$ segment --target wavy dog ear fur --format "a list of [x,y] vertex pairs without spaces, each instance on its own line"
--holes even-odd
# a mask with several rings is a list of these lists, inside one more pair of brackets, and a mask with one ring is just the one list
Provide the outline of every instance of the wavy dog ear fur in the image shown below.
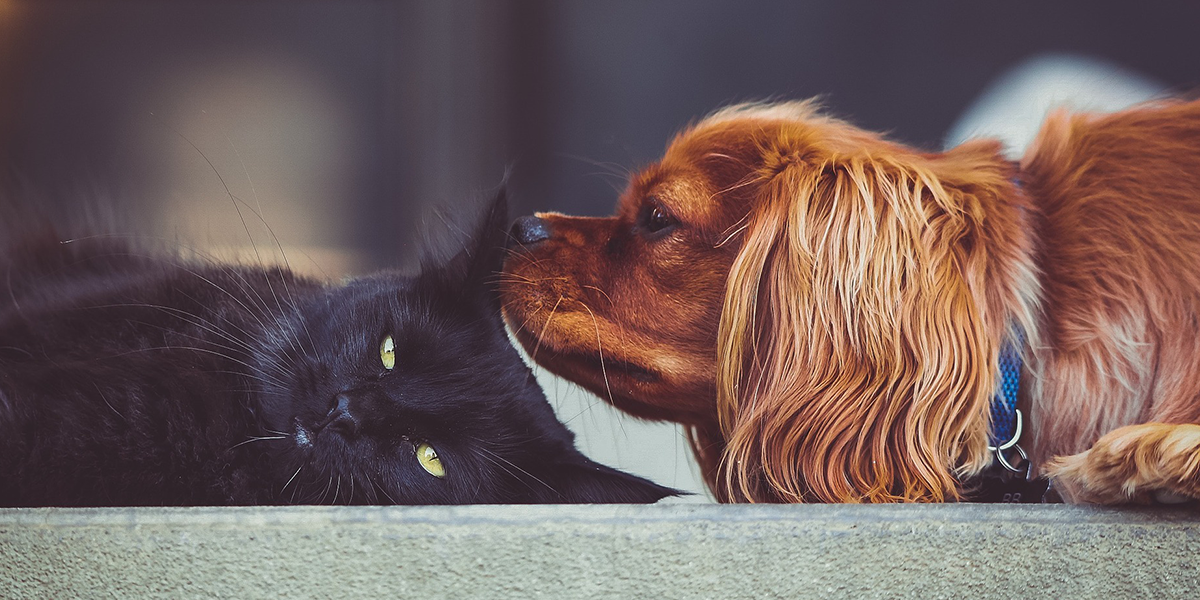
[[1016,323],[1031,333],[1037,293],[1027,223],[1028,200],[1012,181],[1016,169],[1001,158],[995,142],[973,142],[939,155],[919,154],[878,139],[860,148],[825,149],[802,133],[775,136],[763,146],[757,191],[742,246],[729,275],[719,332],[718,413],[726,447],[713,489],[722,501],[779,502],[856,502],[945,501],[959,498],[958,478],[987,466],[988,405],[995,388],[998,348]]

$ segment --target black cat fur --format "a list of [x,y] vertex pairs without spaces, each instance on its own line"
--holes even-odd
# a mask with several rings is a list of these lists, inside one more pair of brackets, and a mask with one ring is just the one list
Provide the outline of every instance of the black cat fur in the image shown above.
[[[180,257],[179,252],[149,252],[124,238],[93,234],[64,241],[49,228],[10,222],[0,240],[10,242],[0,253],[0,506],[223,505],[311,503],[382,504],[653,502],[677,492],[593,462],[576,450],[571,432],[559,422],[533,376],[505,336],[494,279],[503,259],[506,204],[501,190],[462,253],[413,277],[386,272],[330,287],[277,268],[228,265]],[[415,447],[431,444],[445,468],[444,479],[431,475],[417,463]],[[387,334],[395,338],[395,369],[381,365],[380,343]]]

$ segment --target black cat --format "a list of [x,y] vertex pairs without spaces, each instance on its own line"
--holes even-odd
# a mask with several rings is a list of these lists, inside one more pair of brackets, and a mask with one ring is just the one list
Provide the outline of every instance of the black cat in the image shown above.
[[351,504],[652,502],[677,492],[590,461],[575,449],[572,434],[558,421],[533,376],[505,336],[493,280],[502,263],[506,208],[501,192],[463,252],[413,278],[386,272],[331,288],[281,269],[224,265],[147,252],[117,237],[94,236],[66,241],[2,226],[11,245],[0,253],[0,506],[71,505],[200,505],[322,503]]

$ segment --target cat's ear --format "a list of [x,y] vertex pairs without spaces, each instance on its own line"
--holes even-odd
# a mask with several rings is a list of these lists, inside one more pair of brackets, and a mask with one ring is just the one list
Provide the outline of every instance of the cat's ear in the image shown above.
[[503,184],[477,219],[460,251],[441,265],[433,266],[427,265],[426,271],[431,269],[456,293],[463,294],[467,297],[484,297],[490,307],[499,308],[499,297],[495,279],[503,266],[506,250],[508,216],[507,193]]
[[587,503],[592,504],[615,503],[653,503],[665,497],[683,495],[680,491],[655,484],[648,480],[597,463],[576,452],[551,468],[544,479],[548,486],[532,486],[541,497],[535,501],[543,503]]

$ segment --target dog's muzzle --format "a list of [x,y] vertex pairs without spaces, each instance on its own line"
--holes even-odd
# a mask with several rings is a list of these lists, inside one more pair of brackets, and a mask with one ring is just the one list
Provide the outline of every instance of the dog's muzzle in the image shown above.
[[510,231],[511,237],[514,242],[527,247],[548,239],[551,237],[551,231],[550,224],[544,219],[534,216],[525,216],[517,219],[513,224]]

